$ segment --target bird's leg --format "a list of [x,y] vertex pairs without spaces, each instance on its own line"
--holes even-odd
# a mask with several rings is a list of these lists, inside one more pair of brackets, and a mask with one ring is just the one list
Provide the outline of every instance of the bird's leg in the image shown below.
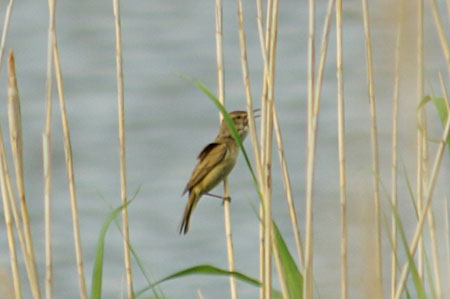
[[225,197],[218,195],[217,195],[210,193],[204,193],[204,195],[207,195],[213,197],[218,198],[223,200],[223,202],[228,201],[231,203],[231,197],[227,196],[229,197]]

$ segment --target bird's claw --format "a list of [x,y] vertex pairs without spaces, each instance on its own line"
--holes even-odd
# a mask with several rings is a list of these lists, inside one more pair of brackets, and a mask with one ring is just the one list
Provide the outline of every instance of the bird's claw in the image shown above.
[[225,201],[229,201],[227,202],[231,203],[231,197],[229,196],[225,197],[223,199],[222,205],[224,205]]

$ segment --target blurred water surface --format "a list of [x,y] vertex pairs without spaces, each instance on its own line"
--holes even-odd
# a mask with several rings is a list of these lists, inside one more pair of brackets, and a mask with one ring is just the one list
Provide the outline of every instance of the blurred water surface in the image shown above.
[[[190,266],[207,263],[227,268],[222,206],[218,200],[205,197],[194,213],[190,234],[179,237],[177,229],[187,199],[179,197],[194,166],[196,154],[216,135],[218,115],[214,106],[193,84],[181,78],[180,73],[199,79],[214,91],[216,82],[214,1],[122,1],[122,32],[123,36],[128,190],[130,197],[138,190],[136,198],[129,208],[131,243],[154,280]],[[114,25],[111,1],[58,1],[56,23],[73,150],[86,280],[89,290],[97,239],[103,222],[112,207],[120,206],[120,195]],[[356,252],[350,260],[351,298],[357,298],[366,292],[371,276],[366,269],[364,247],[368,253],[373,240],[366,218],[372,216],[370,134],[363,32],[359,1],[344,1],[344,64],[348,161],[350,252]],[[6,46],[15,50],[22,109],[27,193],[40,277],[44,278],[43,189],[41,147],[44,118],[48,10],[44,1],[16,1]],[[304,229],[304,190],[305,174],[307,6],[306,2],[280,1],[276,80],[276,98],[299,221]],[[321,298],[336,298],[339,288],[339,197],[338,186],[335,40],[333,19],[328,58],[324,76],[316,167],[315,214],[315,283]],[[60,118],[55,89],[52,138],[53,176],[52,203],[54,275],[54,298],[79,298]],[[249,203],[257,201],[248,171],[241,157],[230,179],[234,241],[237,269],[258,278],[258,222]],[[389,181],[391,111],[394,31],[392,20],[377,11],[385,11],[375,6],[373,34],[382,175]],[[242,82],[235,2],[224,3],[224,43],[227,104],[230,110],[243,109],[245,95]],[[401,123],[401,156],[408,171],[415,173],[414,150],[415,85],[414,54],[404,51],[404,63]],[[125,286],[121,234],[112,226],[107,236],[103,290],[104,298],[120,298]],[[195,298],[198,288],[208,298],[227,298],[228,279],[197,276],[166,283],[161,287],[170,298]],[[244,7],[253,95],[257,104],[261,93],[262,62],[257,35],[255,3],[246,1]],[[293,253],[295,249],[289,221],[277,156],[274,150],[273,214]],[[427,69],[430,81],[437,80],[436,70],[444,70],[437,40],[433,33],[427,42]],[[320,47],[320,36],[327,3],[317,0],[317,51]],[[0,241],[0,266],[9,270],[9,256],[5,236]],[[256,288],[239,283],[241,298],[258,298]],[[147,285],[143,276],[134,263],[134,286],[137,291]],[[6,101],[2,101],[0,112],[4,135],[7,127]],[[4,99],[6,94],[6,73],[2,67],[0,91]],[[405,49],[414,45],[414,39],[405,39]],[[428,19],[426,32],[433,32],[433,25]],[[385,239],[384,246],[388,253],[389,245]],[[441,133],[436,122],[436,136]],[[406,32],[414,37],[414,29]]]

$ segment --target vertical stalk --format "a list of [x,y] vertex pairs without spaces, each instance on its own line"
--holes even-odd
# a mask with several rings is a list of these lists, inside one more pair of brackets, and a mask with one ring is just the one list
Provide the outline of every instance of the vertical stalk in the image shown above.
[[344,87],[343,69],[344,65],[343,60],[343,35],[342,12],[342,0],[337,0],[336,5],[336,48],[337,54],[337,82],[338,122],[338,141],[339,163],[340,204],[341,218],[341,298],[346,299],[348,296],[348,270],[347,255],[348,245],[347,222],[347,201],[346,192],[347,188],[346,181],[346,171],[345,140]]
[[9,28],[10,18],[12,11],[13,6],[15,2],[14,0],[10,0],[7,6],[6,13],[5,11],[5,16],[2,33],[0,45],[0,69],[2,68],[5,45],[7,34]]
[[[21,282],[16,250],[16,246],[15,244],[11,213],[10,206],[11,198],[8,189],[7,177],[10,175],[7,169],[5,152],[2,131],[0,126],[0,182],[1,192],[3,204],[3,211],[5,222],[6,229],[7,233],[8,244],[10,256],[10,263],[13,281],[14,291],[14,297],[19,299],[22,298]],[[18,222],[16,218],[16,224]]]
[[[391,175],[391,199],[392,205],[396,210],[397,206],[397,152],[398,130],[398,112],[399,90],[400,62],[400,51],[402,34],[403,24],[403,1],[400,0],[398,4],[397,31],[395,53],[394,85],[393,102],[393,112],[392,135],[392,152]],[[392,244],[391,265],[391,298],[393,299],[395,295],[395,289],[397,278],[397,261],[396,257],[397,251],[397,229],[394,214],[391,221],[392,222],[391,233]]]
[[446,245],[445,247],[446,251],[446,258],[447,280],[448,278],[447,285],[447,294],[450,294],[450,227],[449,214],[448,203],[448,199],[447,197],[444,201],[445,221],[445,226],[444,233],[445,231],[445,236],[444,240]]
[[376,276],[377,280],[376,295],[377,298],[383,298],[382,257],[381,222],[381,216],[379,192],[379,168],[378,145],[378,141],[376,107],[374,89],[373,67],[372,56],[372,50],[370,28],[369,9],[367,0],[362,0],[362,4],[364,27],[365,34],[366,54],[368,86],[371,120],[371,132],[372,154],[372,166],[374,173],[373,177],[374,191],[374,207],[375,217],[376,255],[375,259],[376,263]]
[[271,175],[272,161],[273,120],[274,92],[275,63],[276,59],[277,32],[278,16],[278,0],[273,0],[267,11],[268,24],[266,34],[266,42],[268,55],[269,71],[264,77],[264,82],[267,83],[265,96],[262,100],[266,102],[266,111],[267,115],[263,119],[262,125],[265,129],[262,152],[263,152],[263,170],[264,174],[263,179],[263,208],[264,256],[264,298],[268,299],[272,298],[272,250],[271,246],[272,242],[272,222],[271,205],[272,179]]
[[[263,87],[261,101],[261,155],[262,171],[261,178],[262,202],[260,208],[260,216],[262,220],[260,228],[260,275],[263,286],[260,294],[261,298],[271,298],[272,267],[271,254],[271,212],[270,199],[271,193],[270,184],[271,180],[270,176],[271,158],[271,142],[272,138],[271,125],[271,115],[270,111],[271,101],[272,82],[271,65],[271,52],[270,54],[272,34],[274,3],[275,0],[267,0],[265,38],[260,25],[259,29],[261,46],[263,57],[267,57],[264,62]],[[262,24],[262,9],[260,1],[257,1],[259,24]]]
[[305,299],[309,299],[313,298],[313,185],[314,163],[312,158],[313,146],[313,142],[312,138],[313,130],[312,125],[313,121],[314,101],[315,97],[314,92],[314,80],[315,58],[315,49],[314,45],[315,41],[315,0],[308,0],[309,13],[308,32],[308,78],[307,87],[308,93],[307,97],[308,101],[308,110],[307,117],[308,121],[307,140],[307,154],[306,197],[306,203],[305,212],[306,216],[305,235],[305,258],[304,281],[304,292],[303,296]]
[[60,107],[61,119],[64,141],[64,147],[66,162],[70,199],[73,226],[74,240],[80,289],[80,298],[87,298],[87,294],[83,262],[80,230],[77,199],[75,184],[75,177],[74,173],[72,149],[71,142],[70,133],[65,103],[65,98],[62,77],[57,39],[56,38],[56,31],[52,30],[53,38],[53,52],[55,72]]
[[435,22],[436,28],[441,46],[443,54],[445,58],[446,63],[448,71],[450,75],[450,50],[448,42],[446,35],[446,31],[444,30],[442,22],[440,17],[439,14],[438,8],[435,0],[430,0],[430,2],[432,10],[433,18]]
[[65,104],[64,91],[62,83],[62,75],[60,65],[59,54],[57,46],[56,39],[54,39],[54,59],[55,63],[57,87],[59,96],[61,114],[61,118],[64,138],[64,146],[68,179],[69,183],[69,188],[71,207],[73,227],[75,247],[80,288],[80,294],[81,298],[87,298],[86,284],[85,281],[80,232],[79,223],[78,208],[73,165],[73,159],[69,127],[68,122]]
[[281,168],[286,196],[287,204],[288,202],[289,213],[290,217],[296,245],[297,253],[300,264],[302,269],[304,266],[304,258],[303,247],[301,242],[301,238],[300,231],[298,225],[297,216],[294,203],[292,191],[291,184],[288,171],[288,166],[285,158],[284,149],[281,132],[279,125],[275,102],[273,108],[273,119],[276,136],[278,147],[278,151]]
[[[417,117],[417,127],[416,140],[417,144],[416,163],[416,197],[418,214],[421,215],[422,212],[424,187],[425,184],[424,179],[424,142],[426,142],[424,134],[424,130],[426,125],[423,106],[418,110]],[[424,78],[423,80],[424,72],[424,33],[423,29],[424,13],[423,0],[418,0],[417,5],[418,9],[417,20],[417,65],[417,104],[422,101],[424,94]],[[423,278],[423,249],[422,240],[420,240],[418,252],[418,268],[419,276]]]
[[45,298],[50,299],[53,297],[53,271],[52,248],[52,243],[51,208],[51,134],[52,112],[52,86],[53,64],[53,39],[54,37],[53,32],[55,28],[55,11],[56,1],[50,0],[48,1],[49,19],[47,43],[47,63],[46,86],[46,107],[45,128],[42,137],[43,158],[44,180],[44,215],[45,237]]
[[[225,106],[225,91],[224,87],[225,83],[224,79],[223,38],[222,4],[221,0],[216,0],[215,12],[216,20],[216,49],[217,69],[218,91],[218,98],[220,103]],[[227,248],[228,267],[230,271],[235,271],[235,266],[234,255],[232,238],[231,213],[230,201],[226,200],[224,202],[224,211],[225,233]],[[235,299],[238,298],[235,278],[231,276],[229,277],[231,298]],[[229,190],[228,179],[224,178],[224,198],[229,197]],[[223,117],[221,114],[218,120],[222,121]]]
[[[0,150],[0,182],[4,212],[5,224],[7,232],[8,244],[10,255],[10,263],[13,279],[14,290],[15,298],[22,298],[22,294],[19,269],[18,264],[12,224],[11,211],[15,219],[16,226],[20,227],[20,223],[18,217],[17,210],[15,214],[14,200],[11,193],[9,173],[6,163],[6,159],[1,128],[0,129],[0,143],[1,141]],[[6,9],[0,45],[0,70],[2,66],[5,44],[10,22],[10,18],[15,0],[10,0]],[[19,241],[25,253],[25,246],[21,230],[18,227],[17,231],[19,237]],[[11,208],[9,205],[11,202]]]
[[[257,20],[259,37],[264,66],[263,83],[263,91],[261,99],[261,121],[260,142],[261,154],[259,163],[260,167],[259,177],[260,183],[261,194],[263,194],[264,176],[263,162],[264,156],[262,152],[263,150],[263,141],[265,137],[265,128],[264,124],[266,116],[266,101],[262,100],[266,97],[266,75],[268,72],[268,62],[266,46],[266,39],[264,34],[263,23],[263,10],[261,0],[256,0],[257,8]],[[259,230],[259,239],[260,245],[259,249],[260,267],[260,281],[263,282],[262,288],[260,290],[260,298],[264,298],[265,288],[264,282],[265,280],[265,274],[264,270],[265,266],[264,251],[264,228],[261,222]],[[263,205],[261,202],[260,206],[259,217],[262,220],[264,216]],[[267,7],[269,8],[272,0],[267,0]],[[266,27],[269,26],[269,22],[266,22]],[[269,13],[269,9],[267,9],[267,14]]]
[[124,257],[126,276],[128,298],[134,298],[131,264],[129,242],[128,210],[126,206],[127,198],[126,166],[125,135],[124,104],[123,74],[122,51],[121,30],[120,7],[119,0],[113,0],[113,10],[115,21],[116,51],[117,84],[118,100],[119,143],[120,151],[120,171],[121,193],[121,202],[124,207],[122,210],[122,225],[124,241]]
[[44,189],[44,216],[45,238],[45,278],[44,282],[45,290],[45,298],[49,299],[53,298],[52,286],[53,284],[52,256],[52,249],[51,226],[51,199],[50,195],[51,189],[51,153],[50,136],[44,132],[42,135],[43,159]]
[[258,176],[259,184],[262,180],[261,175],[262,173],[261,158],[258,140],[254,119],[253,97],[252,97],[248,66],[246,42],[244,28],[244,21],[243,14],[242,1],[238,0],[238,13],[239,31],[239,35],[241,58],[241,64],[246,95],[247,111],[249,118],[249,126],[250,134],[252,141],[253,149]]
[[[26,202],[23,169],[22,131],[20,106],[20,102],[16,75],[14,54],[12,50],[10,50],[8,61],[8,114],[10,137],[11,149],[13,157],[13,162],[15,171],[17,192],[19,199],[22,224],[23,234],[23,255],[28,276],[30,283],[30,287],[35,298],[40,298],[40,290],[31,232],[28,210]],[[10,204],[15,207],[15,201]]]

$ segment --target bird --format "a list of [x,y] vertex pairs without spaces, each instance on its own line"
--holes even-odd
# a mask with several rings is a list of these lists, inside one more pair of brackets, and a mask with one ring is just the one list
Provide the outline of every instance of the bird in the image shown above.
[[[203,195],[208,195],[226,200],[230,198],[224,198],[224,197],[208,193],[212,189],[225,179],[235,166],[239,151],[239,148],[225,119],[222,119],[218,133],[214,141],[206,145],[199,154],[197,158],[198,162],[191,175],[190,179],[181,196],[189,192],[189,197],[187,202],[179,229],[180,234],[186,234],[189,230],[190,220],[192,213],[198,202]],[[233,123],[242,142],[247,135],[249,129],[248,120],[248,115],[246,111],[234,111],[229,114]]]

